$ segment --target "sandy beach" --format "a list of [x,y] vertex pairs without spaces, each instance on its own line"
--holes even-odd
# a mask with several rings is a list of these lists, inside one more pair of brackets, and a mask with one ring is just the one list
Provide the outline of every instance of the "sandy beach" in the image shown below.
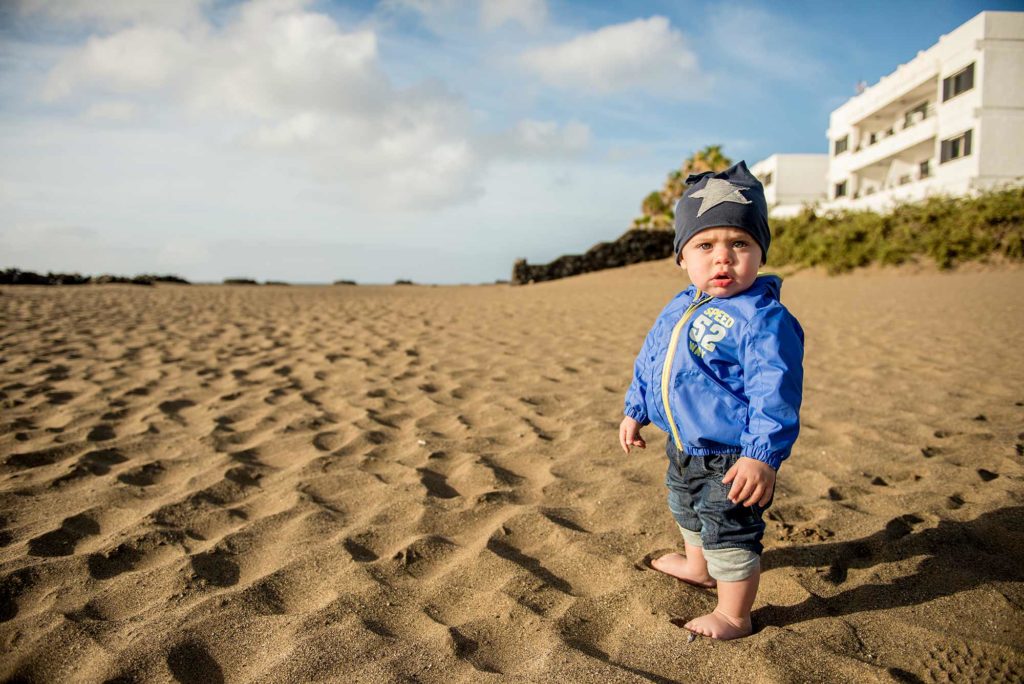
[[645,559],[681,545],[665,503],[663,435],[646,427],[649,448],[624,456],[615,437],[633,359],[659,309],[686,281],[666,260],[531,286],[389,287],[100,286],[0,288],[0,679],[43,682],[573,682],[968,682],[1024,681],[1024,269],[1002,265],[941,274],[929,269],[871,270],[833,278],[807,271],[786,278],[782,297],[807,332],[803,430],[791,459],[783,465],[768,525],[753,636],[735,642],[687,641],[683,622],[714,607],[715,595],[647,569]]

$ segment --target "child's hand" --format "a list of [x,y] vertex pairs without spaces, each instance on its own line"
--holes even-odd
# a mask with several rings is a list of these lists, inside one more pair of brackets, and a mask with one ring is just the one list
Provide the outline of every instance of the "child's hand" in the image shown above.
[[646,448],[646,443],[640,434],[641,424],[633,418],[627,416],[621,422],[619,428],[619,436],[620,444],[626,454],[630,453],[630,446],[636,446],[640,448]]
[[725,484],[733,483],[727,497],[734,503],[742,502],[745,507],[749,507],[756,503],[761,506],[765,506],[771,500],[776,479],[776,471],[764,462],[748,457],[741,457],[736,463],[726,474],[722,481]]

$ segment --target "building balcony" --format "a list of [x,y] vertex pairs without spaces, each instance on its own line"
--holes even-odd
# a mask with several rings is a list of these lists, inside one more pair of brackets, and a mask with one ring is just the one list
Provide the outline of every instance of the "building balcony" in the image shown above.
[[857,192],[852,196],[840,198],[824,203],[822,210],[870,210],[883,213],[890,211],[898,204],[921,201],[931,196],[964,194],[969,191],[969,181],[959,181],[952,183],[939,179],[934,175],[922,176],[917,174],[908,182],[897,181],[874,188],[867,192]]
[[897,155],[900,151],[920,144],[937,136],[937,116],[926,114],[923,119],[909,121],[877,134],[875,143],[869,143],[870,137],[866,136],[857,149],[851,153],[847,159],[836,160],[838,166],[840,161],[846,171],[853,172]]

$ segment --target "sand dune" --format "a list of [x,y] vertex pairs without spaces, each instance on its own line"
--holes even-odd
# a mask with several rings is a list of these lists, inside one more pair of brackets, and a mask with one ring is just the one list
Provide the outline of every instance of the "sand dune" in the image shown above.
[[667,261],[526,287],[111,287],[0,288],[0,677],[31,681],[286,682],[325,681],[709,681],[1021,681],[1024,666],[1024,271],[1013,267],[949,274],[878,271],[831,278],[806,272],[787,279],[783,298],[807,330],[804,431],[791,460],[784,465],[769,522],[754,636],[737,642],[687,641],[680,624],[714,605],[714,592],[694,589],[645,568],[644,558],[680,543],[664,502],[662,436],[648,427],[649,449],[626,457],[617,449],[616,430],[632,359],[657,311],[684,283]]

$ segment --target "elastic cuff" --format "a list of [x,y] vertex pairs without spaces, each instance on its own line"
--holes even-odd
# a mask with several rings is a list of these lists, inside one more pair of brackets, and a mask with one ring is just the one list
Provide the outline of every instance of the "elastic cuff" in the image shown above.
[[741,456],[764,462],[777,471],[781,465],[781,463],[784,459],[782,456],[770,453],[766,451],[753,449],[749,450],[745,449],[741,451]]
[[633,419],[645,426],[650,423],[645,411],[642,407],[633,406],[625,410],[624,415]]
[[739,548],[725,548],[721,549],[704,549],[704,556],[707,562],[709,575],[719,581],[733,582],[745,580],[759,567],[759,555],[747,549]]
[[685,528],[677,522],[677,525],[683,537],[685,543],[692,546],[702,548],[703,544],[700,533]]

